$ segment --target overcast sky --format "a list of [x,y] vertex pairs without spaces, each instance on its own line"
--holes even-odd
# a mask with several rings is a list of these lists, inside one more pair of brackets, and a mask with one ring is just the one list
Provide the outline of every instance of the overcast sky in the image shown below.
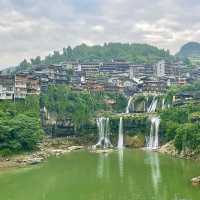
[[74,46],[82,43],[86,43],[90,45],[97,44],[102,44],[105,42],[114,42],[147,43],[155,45],[161,48],[169,49],[173,53],[177,52],[181,45],[189,41],[200,41],[200,0],[0,0],[0,68],[17,64],[25,58],[35,57],[36,55],[44,56],[55,50],[60,50],[64,47],[69,45]]

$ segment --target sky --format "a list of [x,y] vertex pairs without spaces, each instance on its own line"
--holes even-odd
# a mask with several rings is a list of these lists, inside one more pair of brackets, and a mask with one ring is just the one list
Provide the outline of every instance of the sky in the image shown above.
[[156,46],[160,48],[169,49],[172,54],[176,53],[183,44],[192,41],[200,41],[200,0],[0,0],[0,69],[18,64],[25,58],[35,57],[39,55],[43,57],[54,50],[62,50],[63,47],[70,45],[73,47],[82,43],[90,45],[101,44],[107,42],[147,43]]

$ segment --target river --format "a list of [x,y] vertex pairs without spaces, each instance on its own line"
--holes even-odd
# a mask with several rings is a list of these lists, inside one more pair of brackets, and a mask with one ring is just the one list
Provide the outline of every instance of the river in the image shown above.
[[190,178],[200,175],[200,163],[193,161],[183,160],[172,158],[152,152],[136,150],[122,150],[120,151],[115,151],[109,154],[102,154],[90,153],[86,151],[80,151],[67,154],[61,158],[52,157],[46,162],[37,166],[18,169],[11,169],[0,172],[0,199],[5,200],[200,200],[200,188],[191,186]]

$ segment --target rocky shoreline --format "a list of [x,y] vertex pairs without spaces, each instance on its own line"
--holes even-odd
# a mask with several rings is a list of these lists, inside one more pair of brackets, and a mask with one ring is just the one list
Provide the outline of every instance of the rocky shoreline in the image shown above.
[[[46,138],[39,144],[39,146],[38,150],[33,152],[20,154],[21,155],[15,155],[7,157],[4,157],[0,158],[0,170],[12,167],[19,167],[29,165],[33,165],[38,164],[44,161],[51,156],[60,156],[67,153],[80,149],[85,149],[92,145],[85,141],[81,143],[81,138],[58,138],[54,139]],[[174,146],[173,141],[172,141],[168,143],[167,143],[159,148],[157,152],[179,158],[186,159],[200,160],[200,156],[196,155],[192,152],[178,154]],[[124,138],[126,139],[126,143],[128,148],[140,148],[144,145],[143,141],[139,143],[138,142],[138,138],[134,137],[131,141],[130,138]],[[106,151],[104,150],[97,150],[91,149],[90,151],[94,153],[100,153]],[[129,139],[129,143],[128,144],[127,139]],[[108,151],[111,152],[111,150]],[[107,154],[107,149],[106,152]]]
[[[173,141],[170,142],[165,144],[166,145],[161,146],[160,150],[159,148],[158,151],[159,153],[166,154],[177,158],[191,160],[195,160],[200,161],[200,155],[194,152],[190,151],[178,153],[175,148]],[[196,177],[195,177],[190,180],[192,185],[195,186],[200,186],[200,176]]]
[[200,161],[200,154],[197,153],[193,151],[183,151],[179,153],[177,152],[175,148],[174,143],[175,142],[171,141],[161,146],[157,151],[160,153],[165,154],[178,158],[182,159],[193,160]]
[[0,160],[0,170],[17,167],[23,167],[29,165],[35,165],[45,161],[46,160],[50,157],[53,156],[61,156],[67,153],[69,153],[76,150],[83,149],[86,147],[77,143],[77,140],[66,138],[60,138],[58,139],[44,139],[39,145],[39,146],[38,150],[33,152],[25,153],[18,155],[14,155],[7,157],[1,157]]

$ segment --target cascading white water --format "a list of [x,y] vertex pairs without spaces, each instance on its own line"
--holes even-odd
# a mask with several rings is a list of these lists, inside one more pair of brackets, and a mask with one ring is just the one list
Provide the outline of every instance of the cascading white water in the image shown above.
[[97,118],[97,125],[99,132],[99,138],[98,143],[94,146],[96,147],[100,147],[107,148],[112,147],[112,145],[110,141],[110,137],[109,122],[109,118],[101,117],[99,118]]
[[148,109],[147,110],[148,114],[149,113],[155,112],[157,107],[158,99],[154,96],[152,101]]
[[151,124],[150,135],[147,139],[147,149],[154,150],[158,148],[159,146],[159,129],[160,121],[160,117],[155,117],[155,116],[151,118]]
[[164,110],[166,106],[165,105],[165,98],[163,98],[162,101],[162,110]]
[[123,119],[124,118],[120,117],[119,126],[119,130],[118,143],[118,149],[122,149],[123,147]]
[[130,110],[130,108],[132,101],[134,97],[132,97],[134,96],[130,97],[126,108],[126,114],[129,114]]

